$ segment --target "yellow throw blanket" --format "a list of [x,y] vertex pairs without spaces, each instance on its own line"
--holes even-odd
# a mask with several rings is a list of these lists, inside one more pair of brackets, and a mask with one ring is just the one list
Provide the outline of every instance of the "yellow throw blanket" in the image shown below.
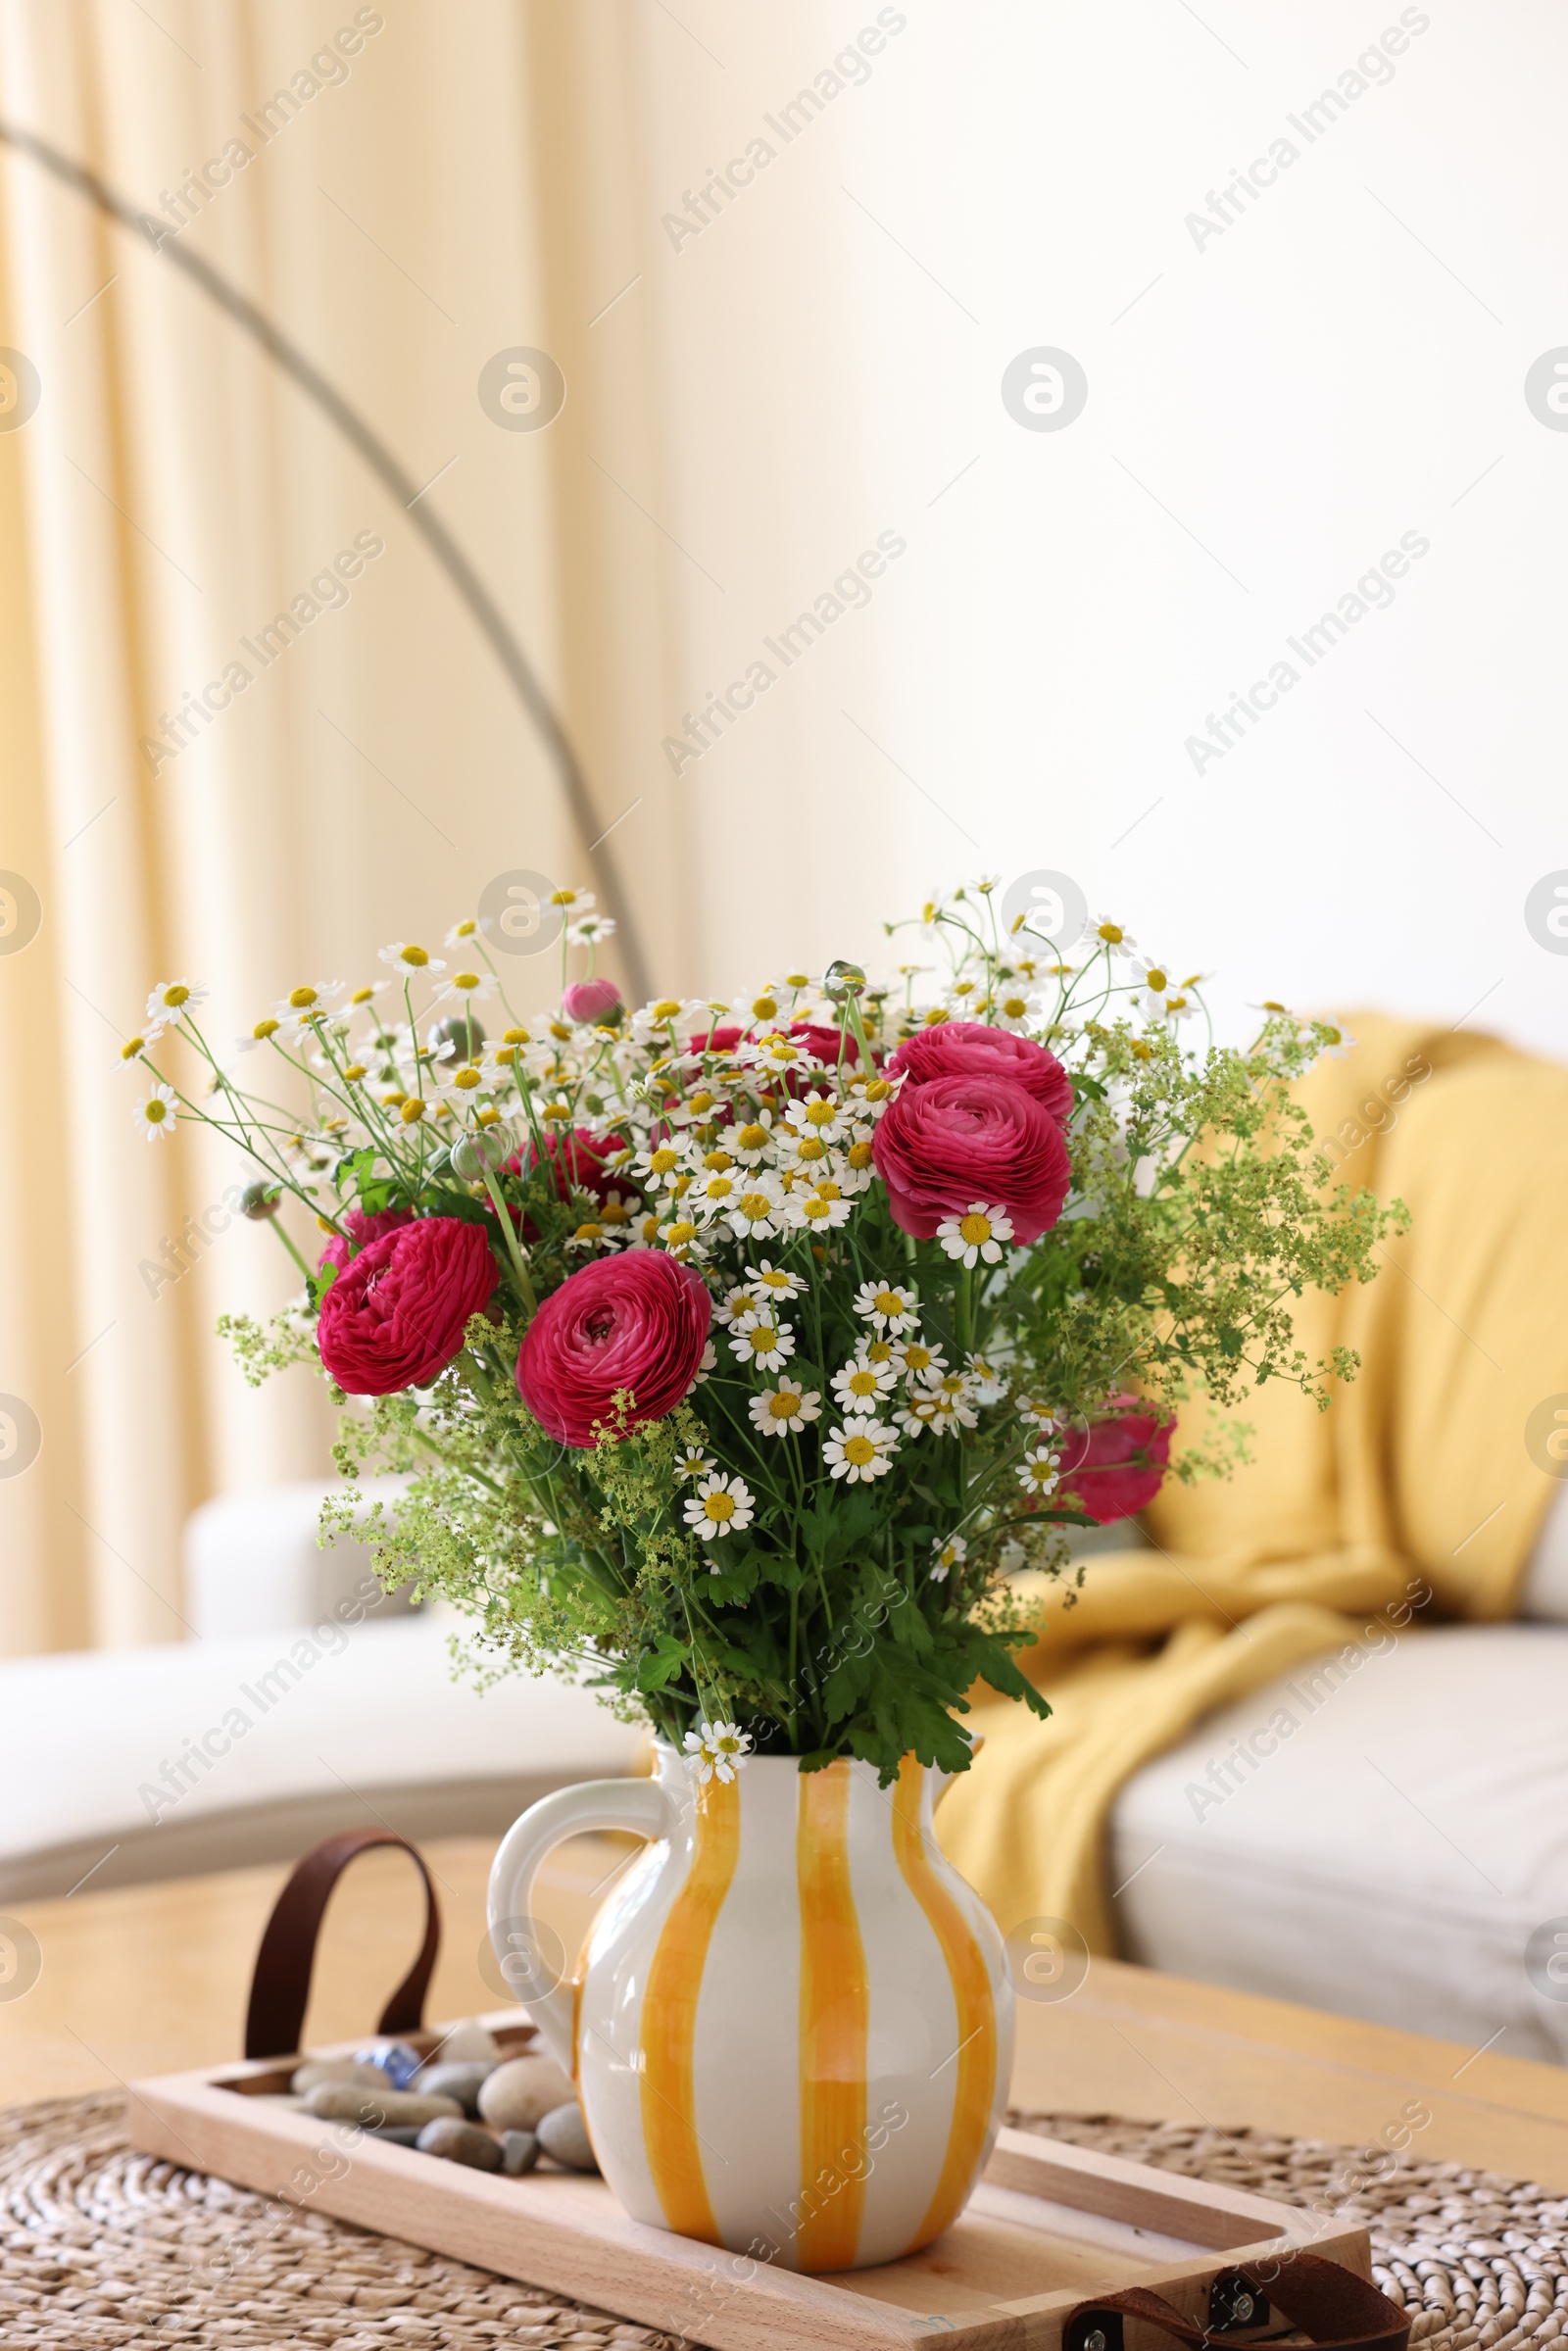
[[1530,1416],[1568,1389],[1568,1071],[1483,1038],[1365,1014],[1349,1018],[1354,1050],[1317,1064],[1299,1091],[1317,1136],[1341,1160],[1335,1181],[1406,1201],[1412,1229],[1384,1246],[1379,1278],[1337,1298],[1308,1295],[1297,1314],[1300,1345],[1313,1359],[1342,1343],[1358,1350],[1362,1368],[1324,1414],[1283,1382],[1256,1391],[1237,1414],[1254,1426],[1253,1460],[1227,1482],[1168,1483],[1146,1522],[1154,1548],[1095,1557],[1075,1605],[1042,1579],[1042,1636],[1019,1661],[1056,1709],[1048,1725],[980,1689],[969,1724],[987,1742],[974,1767],[952,1786],[938,1815],[942,1846],[1008,1929],[1030,1917],[1069,1920],[1097,1950],[1114,1949],[1113,1921],[1102,1865],[1107,1817],[1121,1784],[1211,1710],[1361,1635],[1374,1616],[1431,1591],[1424,1617],[1505,1618],[1556,1485],[1526,1449]]

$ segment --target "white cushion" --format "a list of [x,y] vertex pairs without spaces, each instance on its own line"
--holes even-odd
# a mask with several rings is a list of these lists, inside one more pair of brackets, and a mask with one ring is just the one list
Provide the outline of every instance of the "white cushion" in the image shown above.
[[89,1871],[93,1887],[294,1858],[332,1830],[383,1821],[416,1840],[447,1834],[500,1834],[531,1800],[576,1780],[624,1774],[638,1762],[644,1735],[615,1721],[592,1692],[553,1679],[514,1675],[482,1693],[453,1677],[447,1644],[457,1615],[435,1606],[415,1616],[347,1625],[331,1617],[304,1629],[136,1649],[55,1655],[0,1662],[0,1902],[66,1893]]
[[[1426,1629],[1305,1667],[1206,1720],[1190,1739],[1135,1775],[1114,1805],[1108,1860],[1124,1955],[1163,1970],[1533,2058],[1568,2062],[1568,1631],[1543,1625]],[[1531,1934],[1561,1917],[1565,1934],[1551,1978],[1525,1960]]]
[[1557,1487],[1522,1583],[1518,1612],[1522,1618],[1540,1621],[1568,1622],[1568,1479]]
[[[407,1612],[412,1604],[408,1588],[388,1595],[378,1584],[367,1545],[341,1541],[321,1548],[318,1534],[320,1504],[326,1494],[342,1491],[341,1484],[298,1483],[217,1497],[190,1514],[183,1531],[185,1614],[197,1637],[204,1640],[271,1632],[317,1623],[354,1593],[372,1603],[378,1616]],[[408,1486],[406,1477],[366,1479],[361,1488],[368,1506],[378,1500],[389,1505]]]

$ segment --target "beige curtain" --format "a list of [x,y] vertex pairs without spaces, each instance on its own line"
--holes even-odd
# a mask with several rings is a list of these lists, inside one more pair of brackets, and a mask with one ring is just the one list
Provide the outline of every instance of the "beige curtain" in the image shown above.
[[[498,871],[519,865],[602,889],[603,856],[570,820],[551,759],[492,653],[398,503],[277,366],[155,250],[11,147],[0,149],[0,341],[38,368],[37,413],[0,437],[0,863],[37,890],[43,922],[29,945],[0,955],[0,1390],[36,1413],[42,1453],[0,1479],[0,1653],[181,1638],[178,1530],[207,1494],[327,1472],[324,1406],[301,1375],[248,1392],[212,1331],[220,1310],[275,1306],[295,1285],[273,1237],[224,1208],[243,1163],[197,1133],[148,1147],[117,1053],[158,978],[207,981],[212,1031],[226,1044],[298,980],[372,976],[376,946],[398,936],[436,940]],[[149,211],[235,139],[253,151],[179,234],[283,328],[381,435],[462,544],[534,662],[575,746],[629,898],[669,984],[693,986],[705,964],[705,924],[658,744],[694,687],[683,652],[691,594],[710,594],[662,528],[677,508],[681,421],[668,388],[662,306],[616,290],[667,265],[645,131],[676,72],[663,20],[616,6],[544,4],[307,9],[292,0],[139,9],[110,0],[0,0],[0,116],[36,132]],[[475,396],[483,363],[514,344],[548,349],[566,374],[567,405],[546,432],[501,431]],[[384,550],[266,669],[240,650],[365,533]],[[236,658],[254,679],[172,759],[138,750]],[[702,97],[688,94],[687,133],[703,141]]]

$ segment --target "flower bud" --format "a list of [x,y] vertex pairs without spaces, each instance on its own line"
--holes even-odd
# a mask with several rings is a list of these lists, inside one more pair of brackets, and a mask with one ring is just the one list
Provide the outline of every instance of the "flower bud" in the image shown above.
[[474,1058],[485,1041],[485,1032],[471,1010],[443,1020],[434,1025],[429,1033],[427,1043],[436,1050],[444,1043],[452,1043],[458,1056],[464,1058]]
[[839,959],[829,965],[823,980],[823,991],[830,1001],[841,1005],[853,999],[858,998],[866,986],[866,975],[862,967],[851,961]]
[[264,1221],[276,1215],[280,1204],[280,1188],[265,1180],[256,1180],[245,1187],[240,1197],[240,1208],[243,1215],[254,1221]]

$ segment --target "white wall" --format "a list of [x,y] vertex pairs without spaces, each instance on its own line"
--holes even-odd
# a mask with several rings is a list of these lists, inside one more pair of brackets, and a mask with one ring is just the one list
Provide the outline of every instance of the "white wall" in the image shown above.
[[[1435,0],[1385,79],[1310,143],[1289,122],[1401,16],[1339,0],[1307,13],[1240,0],[1143,0],[1120,7],[908,3],[906,28],[716,221],[662,262],[671,395],[684,438],[677,536],[712,577],[681,569],[691,691],[720,684],[884,526],[909,543],[867,611],[848,614],[673,791],[715,844],[701,983],[734,985],[759,964],[865,946],[874,918],[969,870],[1059,866],[1178,968],[1206,967],[1227,1029],[1261,996],[1472,1017],[1551,1052],[1568,1052],[1568,963],[1526,933],[1523,900],[1540,875],[1568,864],[1557,709],[1567,440],[1526,409],[1525,369],[1567,335],[1559,183],[1568,25],[1538,0],[1462,12]],[[875,15],[869,3],[753,15],[694,0],[667,40],[668,102],[650,128],[649,177],[675,204]],[[1026,432],[1004,410],[998,386],[1008,360],[1030,345],[1063,346],[1088,371],[1088,407],[1065,431]],[[1431,550],[1313,670],[1285,647],[1412,530]],[[1302,674],[1246,741],[1197,773],[1184,740],[1283,657]],[[1199,247],[1184,218],[1283,133],[1300,153],[1242,219]]]

